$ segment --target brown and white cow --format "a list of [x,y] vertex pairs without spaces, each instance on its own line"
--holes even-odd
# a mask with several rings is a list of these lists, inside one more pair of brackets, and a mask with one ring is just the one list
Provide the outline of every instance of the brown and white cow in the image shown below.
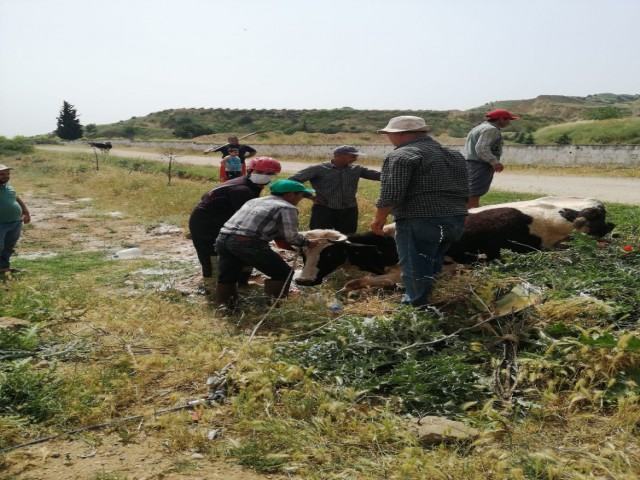
[[[448,253],[451,261],[468,264],[482,259],[491,260],[499,259],[501,248],[521,253],[557,248],[575,230],[598,238],[612,231],[614,225],[606,221],[606,210],[600,200],[574,197],[544,197],[535,200],[500,204],[471,209],[462,238],[452,246]],[[309,239],[320,240],[317,246],[304,249],[304,267],[295,280],[299,285],[317,285],[329,274],[338,268],[350,265],[377,275],[348,282],[342,290],[349,291],[367,287],[393,285],[401,282],[394,236],[395,224],[385,226],[385,236],[378,236],[370,232],[353,234],[346,236],[332,230],[314,230],[304,233]]]

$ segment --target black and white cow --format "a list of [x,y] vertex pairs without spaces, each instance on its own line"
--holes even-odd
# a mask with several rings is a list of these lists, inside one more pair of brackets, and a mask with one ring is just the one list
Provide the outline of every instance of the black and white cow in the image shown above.
[[558,247],[575,231],[590,235],[597,238],[604,236],[613,230],[614,225],[606,220],[606,209],[600,200],[575,197],[544,197],[534,200],[499,204],[471,209],[462,238],[451,247],[447,254],[456,263],[472,263],[480,259],[492,260],[500,258],[500,249],[506,249],[520,253],[542,250],[551,250]]
[[[447,255],[456,263],[472,263],[481,259],[492,260],[500,258],[500,249],[506,249],[523,253],[539,250],[555,249],[575,231],[599,237],[611,232],[615,225],[606,221],[606,210],[600,200],[575,197],[545,197],[535,200],[494,205],[471,209],[462,238],[452,246]],[[320,241],[317,245],[304,250],[304,267],[295,280],[299,285],[318,285],[326,276],[340,267],[351,265],[363,271],[374,273],[375,277],[366,277],[348,282],[342,290],[349,291],[367,287],[393,285],[401,282],[394,236],[395,224],[385,226],[385,236],[378,236],[370,232],[345,236],[333,230],[314,230],[304,233],[308,238]]]
[[107,141],[105,142],[88,142],[89,145],[100,150],[100,151],[104,153],[108,153],[112,146],[111,142]]
[[313,230],[301,233],[311,240],[315,240],[318,244],[313,247],[305,247],[303,251],[304,265],[302,270],[295,279],[297,284],[305,286],[318,285],[328,275],[340,267],[353,267],[359,270],[375,274],[375,276],[350,281],[345,286],[348,291],[373,286],[379,287],[392,286],[400,282],[400,268],[398,264],[399,260],[394,237],[395,229],[386,227],[384,236],[379,236],[371,232],[351,234],[347,236],[333,230]]

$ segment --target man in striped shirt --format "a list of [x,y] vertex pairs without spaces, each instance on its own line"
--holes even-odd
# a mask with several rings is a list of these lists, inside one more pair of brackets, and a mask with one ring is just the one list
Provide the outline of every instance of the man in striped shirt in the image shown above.
[[311,199],[314,203],[311,210],[310,229],[335,229],[345,234],[356,233],[358,225],[358,208],[356,195],[360,178],[379,181],[381,172],[353,164],[359,156],[366,156],[354,146],[343,145],[333,150],[333,159],[328,162],[308,167],[298,172],[288,179],[303,183],[309,181],[316,194]]
[[287,180],[280,180],[270,184],[271,195],[250,200],[243,205],[222,227],[215,243],[215,249],[219,257],[219,274],[216,289],[216,299],[219,305],[233,306],[237,298],[237,285],[244,267],[251,266],[270,277],[264,284],[266,294],[275,297],[286,296],[292,275],[292,269],[270,246],[269,241],[281,238],[293,246],[313,246],[316,242],[310,241],[298,232],[298,211],[296,206],[305,196],[314,192],[298,182]]
[[376,202],[377,211],[371,224],[371,230],[380,236],[388,215],[392,213],[395,219],[396,242],[405,290],[404,303],[419,307],[427,306],[435,275],[441,271],[445,254],[451,244],[459,239],[462,234],[467,213],[467,202],[469,194],[468,178],[465,159],[459,152],[441,145],[426,134],[428,127],[422,118],[411,116],[399,116],[391,119],[386,127],[377,132],[387,134],[390,141],[396,148],[385,158],[382,168],[380,197]]

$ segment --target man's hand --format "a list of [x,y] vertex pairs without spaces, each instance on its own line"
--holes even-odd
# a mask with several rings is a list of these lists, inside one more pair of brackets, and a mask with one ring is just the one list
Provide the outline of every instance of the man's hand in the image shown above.
[[377,235],[381,236],[384,234],[383,229],[385,225],[387,217],[392,211],[394,207],[392,205],[387,207],[378,207],[375,214],[370,226],[371,231]]
[[494,171],[498,173],[503,171],[504,169],[504,168],[503,164],[499,163],[497,163],[493,165],[493,167]]
[[327,201],[324,197],[317,195],[312,195],[312,196],[308,198],[315,204],[324,205],[328,202]]
[[371,231],[377,235],[383,236],[383,228],[385,225],[386,221],[386,217],[384,218],[380,218],[374,217],[374,218],[370,226]]

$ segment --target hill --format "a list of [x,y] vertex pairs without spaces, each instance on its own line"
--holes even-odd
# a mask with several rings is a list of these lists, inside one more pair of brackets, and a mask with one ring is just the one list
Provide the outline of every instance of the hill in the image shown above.
[[199,108],[166,110],[105,125],[86,125],[86,135],[90,138],[181,139],[199,139],[204,143],[210,141],[211,136],[234,132],[243,133],[263,130],[286,135],[302,132],[312,134],[371,134],[384,125],[392,117],[405,114],[421,116],[432,126],[433,135],[464,138],[469,130],[483,119],[487,109],[506,108],[523,118],[506,129],[516,134],[533,132],[546,126],[587,119],[620,118],[640,115],[640,95],[622,95],[605,93],[580,97],[542,95],[533,99],[496,101],[466,111],[454,110],[445,111],[431,110],[358,110],[348,107],[327,110],[253,109],[215,109]]
[[562,123],[587,119],[591,119],[595,112],[602,109],[617,110],[621,117],[640,115],[640,95],[633,95],[604,93],[580,97],[553,95],[542,95],[533,99],[523,100],[511,100],[491,102],[483,106],[471,110],[474,111],[484,111],[489,108],[504,108],[524,116],[553,118],[557,120],[553,123]]

